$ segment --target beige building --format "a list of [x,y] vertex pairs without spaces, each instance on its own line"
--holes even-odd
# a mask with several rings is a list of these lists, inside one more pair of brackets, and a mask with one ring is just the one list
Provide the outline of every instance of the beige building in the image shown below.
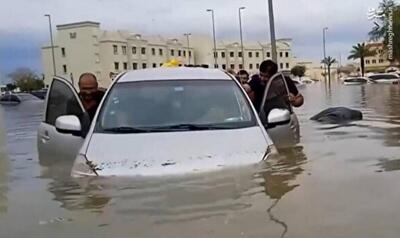
[[[244,44],[244,51],[242,56],[240,43],[234,42],[217,42],[217,65],[214,66],[214,50],[212,37],[207,36],[191,35],[189,39],[189,48],[186,36],[166,39],[160,36],[144,36],[126,31],[109,31],[101,30],[100,23],[87,21],[76,23],[57,25],[54,44],[56,67],[56,74],[62,76],[70,78],[76,87],[79,75],[85,72],[92,72],[97,76],[100,86],[107,87],[111,82],[110,73],[117,73],[128,70],[159,67],[164,63],[172,59],[177,59],[183,64],[206,65],[211,68],[232,69],[237,70],[244,69],[251,73],[257,73],[260,62],[271,57],[271,45],[266,43]],[[292,39],[277,39],[278,66],[280,70],[290,70],[293,66]],[[50,83],[53,73],[51,46],[42,46],[42,58],[46,85]]]
[[370,48],[370,50],[375,51],[375,55],[370,57],[366,57],[364,60],[365,64],[365,71],[366,73],[371,72],[385,72],[385,68],[386,69],[390,66],[390,62],[388,59],[387,53],[383,50],[385,45],[381,42],[373,42],[371,43],[366,43],[366,46]]
[[[172,59],[177,59],[183,64],[189,64],[189,57],[194,64],[193,48],[188,49],[187,45],[178,39],[165,39],[160,36],[153,36],[145,37],[141,35],[124,31],[105,31],[100,29],[100,23],[88,21],[61,25],[57,25],[54,46],[56,66],[56,74],[62,76],[69,78],[73,81],[75,86],[77,86],[78,76],[85,72],[92,72],[97,76],[100,85],[104,87],[108,86],[111,82],[110,73],[118,73],[125,70],[140,69],[152,67],[158,67],[164,63]],[[53,74],[53,70],[51,46],[44,46],[42,49],[42,56],[45,78],[45,83],[48,85],[52,78]]]

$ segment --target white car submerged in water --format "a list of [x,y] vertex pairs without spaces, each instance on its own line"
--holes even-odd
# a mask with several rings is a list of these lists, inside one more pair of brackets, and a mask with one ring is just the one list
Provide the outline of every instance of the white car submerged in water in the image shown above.
[[[80,100],[72,85],[62,78],[54,78],[47,95],[44,119],[38,130],[38,146],[39,156],[51,156],[56,160],[74,160],[72,176],[110,176],[114,175],[127,176],[180,174],[213,170],[228,167],[257,163],[267,158],[271,151],[276,151],[272,142],[243,89],[231,76],[220,70],[197,68],[158,68],[132,71],[119,75],[108,90],[99,107],[92,123],[88,122]],[[268,126],[275,128],[289,127],[290,115],[286,110],[273,109],[268,116]],[[73,115],[68,111],[72,104],[75,108]]]
[[387,84],[399,84],[400,82],[400,76],[394,73],[383,73],[379,74],[372,74],[368,76],[368,77],[372,83]]

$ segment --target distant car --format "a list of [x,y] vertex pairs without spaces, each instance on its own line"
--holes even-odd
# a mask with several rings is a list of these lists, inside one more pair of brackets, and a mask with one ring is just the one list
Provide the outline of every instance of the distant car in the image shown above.
[[351,77],[343,79],[343,84],[346,85],[359,85],[368,83],[368,79],[364,77]]
[[399,84],[400,80],[400,76],[394,73],[382,73],[380,74],[373,74],[368,76],[371,82],[375,83],[384,84]]
[[[233,166],[256,163],[267,158],[275,147],[245,92],[234,78],[221,70],[213,69],[179,67],[181,68],[161,68],[130,71],[116,77],[103,99],[91,124],[81,118],[87,118],[83,108],[79,98],[72,85],[62,78],[57,77],[53,79],[46,101],[44,118],[38,130],[38,146],[39,156],[49,156],[57,160],[73,160],[72,176],[110,176],[115,175],[124,176],[180,174],[213,170]],[[290,113],[283,109],[273,109],[268,116],[268,128],[276,129],[290,126]],[[67,107],[75,106],[74,112],[79,111],[77,115],[69,113]]]

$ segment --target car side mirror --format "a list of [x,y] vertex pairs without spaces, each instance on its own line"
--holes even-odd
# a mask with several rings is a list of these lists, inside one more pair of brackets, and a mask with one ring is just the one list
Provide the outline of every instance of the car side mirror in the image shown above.
[[290,111],[286,109],[282,109],[274,108],[269,112],[267,121],[268,123],[268,128],[271,128],[280,125],[284,125],[289,123],[291,118],[290,117]]
[[55,126],[57,131],[64,134],[71,134],[77,136],[81,136],[81,130],[82,132],[81,123],[78,117],[74,115],[63,115],[65,116],[61,116],[56,119]]

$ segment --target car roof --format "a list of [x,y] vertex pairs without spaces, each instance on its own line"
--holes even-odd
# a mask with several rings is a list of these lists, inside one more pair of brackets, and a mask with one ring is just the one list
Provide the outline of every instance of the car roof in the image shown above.
[[144,81],[173,80],[233,80],[228,74],[221,70],[217,69],[213,69],[190,67],[178,67],[174,68],[170,67],[160,67],[158,68],[145,69],[137,70],[133,70],[127,72],[119,78],[117,83],[126,82]]

